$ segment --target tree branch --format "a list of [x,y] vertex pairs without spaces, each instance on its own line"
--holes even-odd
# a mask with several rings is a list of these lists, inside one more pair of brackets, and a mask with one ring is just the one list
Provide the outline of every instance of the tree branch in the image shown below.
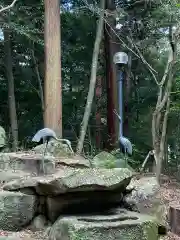
[[[138,54],[130,48],[128,46],[119,36],[111,25],[111,23],[110,25],[106,18],[104,18],[104,21],[107,25],[112,31],[116,36],[122,44],[124,48],[125,47],[126,48],[131,52],[138,58],[140,59],[140,55],[139,57]],[[87,0],[83,0],[83,1],[86,6],[86,8],[87,8],[92,12],[98,14],[99,16],[102,11],[103,10],[98,8],[98,10],[97,11],[97,7],[89,6],[89,3],[88,5]],[[113,16],[116,14],[110,14]],[[105,13],[105,12],[103,9],[104,13]]]
[[[155,75],[154,72],[156,73],[158,72],[154,69],[152,67],[145,59],[140,51],[138,51],[138,54],[123,41],[114,29],[109,23],[106,18],[104,18],[104,22],[109,26],[111,30],[119,40],[122,43],[123,47],[127,48],[130,52],[132,52],[137,58],[141,59],[144,64],[148,66],[148,68],[152,75],[158,85],[159,85],[159,84]],[[95,12],[99,15],[102,11],[102,9],[101,9],[98,11],[96,11],[96,7],[92,8],[94,7],[88,5],[87,0],[83,0],[84,3],[88,9],[94,13]],[[127,37],[128,41],[132,42],[129,40],[131,39]],[[135,48],[135,45],[137,49],[137,46],[136,45],[132,43],[134,46]]]
[[150,71],[157,73],[157,72],[145,59],[137,46],[130,37],[127,36],[127,40],[134,46],[138,53],[140,57],[143,62],[144,63],[152,70]]
[[128,36],[127,38],[130,43],[131,41],[131,43],[134,47],[138,53],[140,57],[140,58],[145,65],[147,65],[148,69],[152,75],[157,85],[159,85],[159,83],[154,73],[155,72],[156,73],[158,72],[154,69],[152,67],[145,59],[137,46],[132,40],[132,38],[131,40]]
[[149,151],[149,152],[146,157],[140,169],[140,173],[141,172],[145,169],[144,168],[150,157],[150,156],[154,155],[154,151],[153,150]]
[[4,11],[8,10],[13,7],[14,7],[14,6],[17,1],[18,0],[14,0],[11,4],[7,6],[0,9],[0,13],[2,13]]
[[37,77],[39,88],[39,93],[41,101],[41,105],[43,114],[43,119],[44,117],[44,109],[45,111],[44,102],[44,95],[43,90],[41,77],[40,76],[38,67],[34,53],[34,43],[33,45],[33,49],[31,51],[33,63]]
[[133,48],[128,47],[128,46],[120,37],[116,32],[114,29],[104,17],[104,21],[108,26],[108,28],[109,26],[111,30],[119,40],[122,44],[124,48],[125,47],[126,48],[131,52],[138,58],[140,59],[140,57],[136,52],[131,49]]
[[[167,64],[165,70],[164,74],[160,83],[159,95],[161,94],[162,96],[162,87],[164,84],[168,75],[169,75],[169,77],[166,89],[165,88],[165,93],[163,99],[162,98],[161,103],[159,102],[160,98],[158,96],[158,101],[156,107],[155,113],[157,113],[161,111],[165,105],[167,101],[170,94],[171,89],[172,85],[173,76],[172,75],[172,68],[175,61],[176,49],[176,42],[173,41],[172,25],[171,27],[170,25],[169,30],[169,42],[171,47],[170,50]],[[180,30],[178,30],[179,28],[178,27],[175,33],[175,34]]]

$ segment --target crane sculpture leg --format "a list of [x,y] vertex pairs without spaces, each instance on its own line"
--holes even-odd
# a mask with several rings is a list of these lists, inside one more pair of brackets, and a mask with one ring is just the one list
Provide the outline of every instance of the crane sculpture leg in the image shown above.
[[[49,140],[50,139],[43,138],[43,144],[45,144],[44,150],[43,153],[42,168],[44,174],[45,172],[44,164],[45,160],[45,156],[47,152],[47,148]],[[71,146],[71,142],[69,140],[65,139],[60,139],[56,138],[54,139],[60,142],[65,142],[68,146],[72,154],[74,154],[74,152]]]
[[43,140],[43,144],[45,144],[43,155],[45,156],[47,151],[48,141],[47,140]]
[[118,117],[120,123],[119,130],[120,128],[119,135],[119,141],[122,147],[122,149],[125,151],[123,151],[125,155],[125,167],[127,167],[128,157],[127,159],[127,154],[132,155],[132,146],[131,142],[127,138],[123,136],[122,127],[122,121],[121,117],[114,108],[114,111],[113,111],[116,116]]
[[45,144],[44,150],[43,153],[42,166],[43,174],[45,174],[44,161],[45,163],[45,157],[47,150],[48,140],[45,138],[43,138],[43,144]]
[[125,168],[127,168],[127,160],[128,162],[127,155],[127,149],[125,147]]

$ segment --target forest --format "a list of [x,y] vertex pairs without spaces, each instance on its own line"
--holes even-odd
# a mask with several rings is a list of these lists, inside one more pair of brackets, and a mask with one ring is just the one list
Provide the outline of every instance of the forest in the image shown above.
[[[180,139],[180,69],[179,64],[180,20],[180,3],[176,0],[105,0],[64,0],[60,1],[60,9],[58,0],[19,0],[12,2],[12,0],[0,0],[2,9],[0,11],[1,27],[0,50],[1,54],[0,69],[0,124],[5,130],[8,137],[7,142],[10,150],[27,149],[32,147],[31,139],[36,132],[45,126],[53,128],[59,136],[70,140],[74,150],[81,152],[79,142],[83,126],[87,124],[84,138],[83,151],[86,156],[92,157],[101,151],[113,152],[119,148],[118,140],[119,136],[119,121],[113,112],[119,109],[118,81],[119,73],[113,61],[113,57],[116,52],[125,52],[128,57],[128,63],[122,68],[125,74],[123,102],[123,122],[124,136],[132,142],[133,153],[128,162],[135,168],[139,169],[149,152],[157,164],[157,173],[163,172],[171,174],[179,171]],[[92,107],[89,101],[87,97],[92,98]],[[46,109],[47,102],[50,107]]]

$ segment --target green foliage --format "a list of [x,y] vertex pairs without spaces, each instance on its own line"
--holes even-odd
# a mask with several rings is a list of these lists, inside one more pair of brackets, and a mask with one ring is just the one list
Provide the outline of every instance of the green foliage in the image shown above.
[[[134,171],[134,170],[131,166],[131,164],[133,160],[127,156],[126,156],[120,152],[118,151],[120,150],[115,150],[110,153],[103,151],[99,153],[93,158],[92,163],[94,167],[103,168],[109,168],[107,169],[116,168],[127,168],[132,171]],[[126,164],[127,162],[127,166]]]
[[[33,134],[43,126],[42,112],[37,78],[32,59],[31,51],[34,44],[35,55],[43,85],[44,83],[44,31],[43,27],[44,23],[44,4],[42,0],[18,0],[15,6],[11,10],[2,13],[1,28],[8,27],[11,31],[13,66],[13,71],[15,83],[15,92],[17,108],[20,141],[23,146],[28,147],[32,146],[30,141]],[[63,135],[73,141],[74,147],[77,142],[79,132],[79,128],[82,120],[88,90],[91,65],[91,60],[96,28],[96,19],[95,10],[93,13],[84,5],[83,1],[62,1],[61,26],[62,69],[63,93]],[[130,24],[132,38],[146,60],[157,72],[156,75],[159,81],[162,77],[166,64],[168,51],[167,38],[167,26],[176,24],[180,17],[180,7],[173,1],[165,0],[163,1],[145,1],[146,5],[137,5],[134,9],[132,4],[134,1],[121,5],[120,17],[122,23],[134,17],[142,22],[142,27],[141,31]],[[151,130],[152,115],[157,99],[157,87],[152,76],[145,65],[134,55],[132,55],[131,80],[131,86],[128,107],[129,132],[127,136],[133,144],[133,156],[128,158],[129,165],[136,169],[141,164],[148,152],[152,149]],[[170,149],[169,158],[171,162],[177,166],[179,162],[180,151],[179,147],[180,143],[180,130],[179,123],[180,117],[179,113],[180,109],[180,82],[179,73],[180,71],[178,59],[176,69],[175,82],[173,86],[173,92],[171,100],[171,110],[168,123],[168,132],[167,141]],[[8,99],[7,91],[8,89],[4,65],[4,46],[3,38],[0,42],[1,67],[0,70],[0,102],[1,122],[7,133],[9,133],[9,122]],[[85,143],[85,153],[94,156],[97,152],[95,145],[95,116],[96,106],[94,102],[89,125],[89,129]],[[102,43],[101,56],[98,72],[103,81],[103,92],[100,106],[102,117],[106,118],[106,105],[107,101],[106,96],[105,75],[106,67],[104,63],[104,43]],[[136,51],[127,40],[126,36],[131,34],[126,30],[123,32],[117,33],[129,47]],[[125,160],[123,155],[115,151],[111,153],[117,159]],[[103,141],[107,136],[107,127],[105,124],[102,129]],[[121,51],[129,51],[117,40],[117,46],[121,47]],[[0,0],[0,4],[4,6],[12,2],[5,0]],[[106,167],[113,167],[115,164],[110,161]]]
[[[128,164],[128,168],[133,171],[133,169],[137,168],[138,164],[139,166],[140,161],[137,161],[137,160],[134,155],[133,153],[133,157],[131,157],[120,152],[118,148],[117,150],[115,150],[111,151],[111,153],[116,159],[116,165],[121,168],[127,167],[126,166],[126,161]],[[136,149],[133,149],[133,152],[135,152],[134,150]],[[138,155],[139,157],[139,154]]]

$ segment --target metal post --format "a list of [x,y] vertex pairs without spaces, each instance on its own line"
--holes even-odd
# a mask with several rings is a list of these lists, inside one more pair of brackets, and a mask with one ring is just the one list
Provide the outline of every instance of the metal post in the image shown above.
[[122,70],[120,68],[119,75],[119,114],[121,118],[121,121],[119,123],[119,135],[120,137],[123,136],[123,76],[124,78],[123,74],[124,75]]

